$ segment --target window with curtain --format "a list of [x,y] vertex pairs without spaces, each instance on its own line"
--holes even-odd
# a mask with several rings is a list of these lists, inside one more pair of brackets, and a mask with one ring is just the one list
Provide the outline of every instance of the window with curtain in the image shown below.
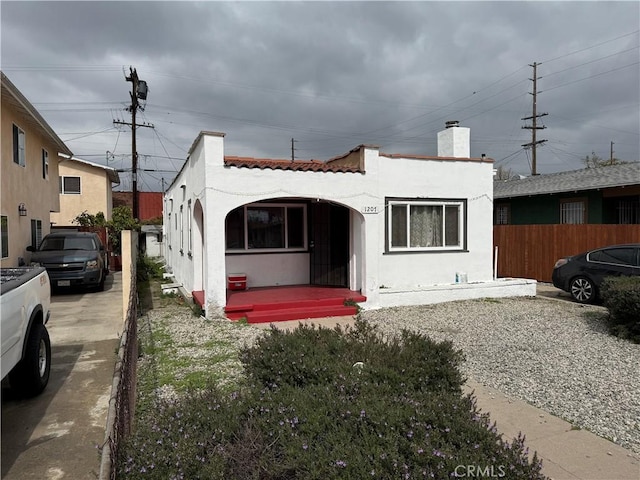
[[464,215],[464,201],[460,200],[442,201],[415,201],[395,200],[389,202],[387,211],[389,234],[389,251],[463,249]]
[[306,205],[300,204],[252,204],[236,208],[227,215],[226,222],[226,247],[228,251],[252,251],[305,250],[307,246],[306,225]]

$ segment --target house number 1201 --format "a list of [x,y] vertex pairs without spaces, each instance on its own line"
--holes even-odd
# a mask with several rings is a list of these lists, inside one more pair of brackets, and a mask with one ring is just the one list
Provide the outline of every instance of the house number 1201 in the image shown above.
[[378,207],[376,206],[364,206],[362,209],[362,213],[365,214],[374,214],[378,213]]

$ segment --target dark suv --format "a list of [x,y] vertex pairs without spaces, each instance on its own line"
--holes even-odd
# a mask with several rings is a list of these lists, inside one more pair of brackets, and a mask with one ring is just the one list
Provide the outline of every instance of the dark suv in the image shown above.
[[104,289],[105,278],[109,274],[108,257],[103,244],[96,233],[71,231],[51,233],[45,236],[38,249],[27,247],[27,251],[32,251],[31,264],[45,267],[48,273],[52,287],[70,287],[74,286],[93,287],[100,291]]

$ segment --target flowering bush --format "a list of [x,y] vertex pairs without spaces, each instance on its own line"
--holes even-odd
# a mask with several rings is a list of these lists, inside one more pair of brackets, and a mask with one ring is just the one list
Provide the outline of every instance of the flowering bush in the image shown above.
[[118,474],[120,478],[197,479],[393,479],[426,478],[445,479],[469,476],[469,468],[497,477],[512,479],[544,479],[536,455],[530,460],[522,437],[509,442],[503,440],[487,417],[478,411],[472,396],[461,394],[462,379],[458,369],[462,356],[448,343],[436,343],[418,334],[402,332],[395,338],[384,339],[374,328],[358,321],[354,328],[343,331],[302,327],[288,334],[275,330],[241,352],[240,357],[245,366],[246,381],[236,392],[223,392],[211,384],[190,392],[177,404],[160,403],[137,421],[137,428],[123,448]]

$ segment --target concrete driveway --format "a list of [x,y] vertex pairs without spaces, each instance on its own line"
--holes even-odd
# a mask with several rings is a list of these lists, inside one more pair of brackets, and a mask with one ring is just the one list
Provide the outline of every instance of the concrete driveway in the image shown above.
[[36,398],[24,400],[13,397],[10,390],[2,390],[2,416],[1,471],[2,479],[28,480],[97,479],[100,463],[100,447],[104,439],[107,412],[120,335],[123,329],[122,308],[122,273],[116,272],[108,276],[104,292],[68,292],[55,294],[52,298],[51,318],[47,326],[52,343],[52,364],[49,384],[43,393]]

